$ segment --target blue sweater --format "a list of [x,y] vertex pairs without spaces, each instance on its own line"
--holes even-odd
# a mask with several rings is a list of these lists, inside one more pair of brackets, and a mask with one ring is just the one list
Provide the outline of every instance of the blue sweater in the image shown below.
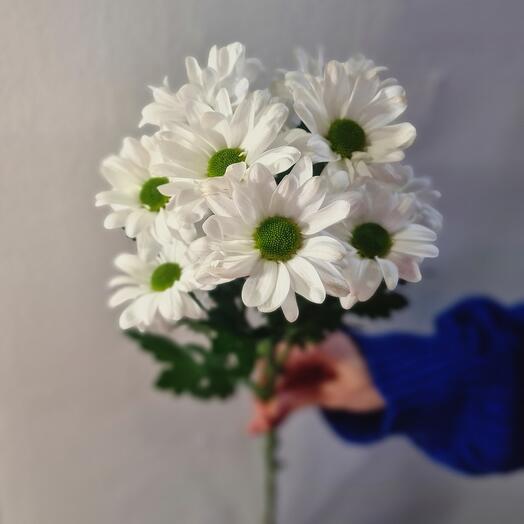
[[428,336],[419,336],[407,334],[393,334],[378,336],[367,336],[348,330],[361,349],[376,385],[386,400],[387,406],[383,411],[362,415],[339,411],[326,411],[325,415],[329,423],[342,438],[354,442],[373,442],[390,435],[405,435],[433,459],[452,468],[472,474],[481,474],[510,471],[524,466],[524,304],[514,308],[506,308],[488,299],[473,298],[458,304],[437,317],[435,334]]

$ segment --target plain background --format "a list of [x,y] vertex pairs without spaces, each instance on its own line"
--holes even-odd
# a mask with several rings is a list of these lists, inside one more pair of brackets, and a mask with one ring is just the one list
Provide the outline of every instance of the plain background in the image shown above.
[[[321,44],[329,57],[344,59],[352,52],[363,52],[388,67],[407,89],[410,103],[407,118],[418,127],[418,141],[408,152],[408,159],[420,172],[430,174],[444,195],[440,205],[447,223],[439,241],[441,258],[424,265],[425,279],[409,291],[414,307],[375,328],[429,330],[434,313],[467,293],[485,293],[509,302],[523,298],[524,236],[522,232],[524,81],[523,0],[288,0],[284,1],[154,0],[0,0],[0,166],[0,520],[2,524],[250,524],[258,521],[261,489],[259,443],[245,436],[249,399],[204,405],[154,392],[151,386],[157,367],[118,332],[115,311],[108,311],[105,283],[112,273],[112,257],[129,246],[120,234],[102,229],[103,211],[94,209],[94,194],[105,187],[97,172],[101,158],[117,150],[124,135],[138,136],[139,110],[151,99],[146,85],[158,85],[166,73],[175,87],[184,80],[183,58],[190,53],[204,60],[209,46],[239,40],[247,44],[250,56],[259,56],[269,68],[293,65],[292,48],[300,44],[312,51]],[[400,437],[366,449],[339,443],[314,411],[293,418],[284,433],[281,522],[285,524],[397,524],[520,523],[524,517],[524,476],[519,474],[474,480],[461,477],[432,464]]]

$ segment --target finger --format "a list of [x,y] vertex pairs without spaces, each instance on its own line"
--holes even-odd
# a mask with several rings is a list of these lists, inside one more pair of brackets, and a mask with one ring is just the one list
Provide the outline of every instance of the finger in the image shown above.
[[297,411],[306,407],[314,405],[318,405],[318,392],[313,389],[303,389],[301,390],[295,390],[279,392],[276,397],[266,404],[263,414],[265,418],[264,423],[271,428],[278,426],[292,414]]
[[255,409],[252,418],[247,427],[248,432],[254,435],[264,433],[270,429],[270,425],[269,420],[264,411],[262,405],[258,406],[255,405]]
[[335,378],[336,374],[333,364],[328,358],[320,354],[307,354],[296,358],[287,366],[283,375],[278,385],[278,392],[291,392],[295,390],[295,393],[310,392],[317,388],[322,384]]
[[278,394],[276,397],[265,403],[256,402],[253,416],[248,426],[248,431],[253,434],[259,434],[264,433],[279,425],[293,412],[311,403],[311,401],[308,395]]

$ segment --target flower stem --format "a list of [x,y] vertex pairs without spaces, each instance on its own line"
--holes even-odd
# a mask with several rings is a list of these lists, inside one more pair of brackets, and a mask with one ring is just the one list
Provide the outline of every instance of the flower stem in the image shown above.
[[278,435],[276,429],[271,429],[265,436],[265,503],[263,524],[276,524],[277,508],[277,486],[278,464],[277,454],[278,452]]

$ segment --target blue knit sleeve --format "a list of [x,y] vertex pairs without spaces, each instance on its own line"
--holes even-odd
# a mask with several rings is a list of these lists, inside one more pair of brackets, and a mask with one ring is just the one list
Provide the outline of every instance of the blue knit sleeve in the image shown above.
[[405,334],[394,334],[379,336],[367,336],[347,330],[362,350],[376,385],[386,400],[386,407],[384,411],[362,415],[333,411],[324,412],[329,423],[342,438],[354,442],[372,442],[387,436],[397,434],[405,435],[434,460],[464,472],[476,474],[510,471],[524,466],[524,306],[505,308],[488,299],[474,298],[462,302],[438,317],[434,336],[420,336]]

